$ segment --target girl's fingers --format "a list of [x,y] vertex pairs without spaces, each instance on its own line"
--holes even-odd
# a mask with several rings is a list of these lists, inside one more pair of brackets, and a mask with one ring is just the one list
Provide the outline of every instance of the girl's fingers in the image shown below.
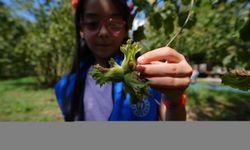
[[138,71],[140,71],[144,76],[155,77],[153,76],[158,77],[170,76],[175,77],[189,77],[192,73],[192,69],[187,63],[183,61],[183,62],[175,64],[176,63],[160,63],[150,64],[142,65],[138,65]]
[[171,89],[175,90],[178,89],[184,89],[188,87],[190,82],[190,76],[192,73],[192,68],[187,62],[184,56],[173,49],[169,47],[164,47],[162,48],[156,49],[152,51],[150,51],[141,56],[137,59],[138,64],[139,64],[137,68],[142,74],[142,76],[145,76],[150,81],[150,85],[155,88],[163,90],[166,89],[170,90]]
[[190,82],[190,78],[189,77],[183,78],[166,77],[150,77],[152,78],[147,78],[150,82],[150,84],[152,87],[164,89],[181,89],[186,88],[188,87]]
[[166,121],[166,116],[167,118],[166,114],[167,108],[165,104],[164,105],[163,101],[161,101],[159,111],[160,116],[159,116],[161,121]]
[[153,61],[165,60],[166,61],[172,63],[178,63],[183,60],[185,60],[184,56],[181,54],[180,54],[174,50],[169,47],[161,47],[163,48],[156,49],[148,52],[144,54],[137,59],[137,62],[140,64],[147,64]]

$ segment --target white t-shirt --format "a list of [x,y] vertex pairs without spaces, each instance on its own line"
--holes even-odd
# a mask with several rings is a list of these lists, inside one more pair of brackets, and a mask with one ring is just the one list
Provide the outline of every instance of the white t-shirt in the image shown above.
[[112,83],[107,83],[101,86],[98,84],[96,84],[96,81],[89,75],[89,71],[93,69],[93,66],[91,66],[87,74],[85,84],[85,88],[83,101],[84,101],[85,120],[90,121],[107,121],[109,118],[111,114],[113,108],[112,91]]

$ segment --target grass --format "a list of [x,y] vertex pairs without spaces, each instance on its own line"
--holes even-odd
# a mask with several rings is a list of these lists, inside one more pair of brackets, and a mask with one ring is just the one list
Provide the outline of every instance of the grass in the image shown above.
[[35,79],[31,77],[18,79],[8,80],[0,80],[0,121],[29,121],[33,122],[42,121],[62,121],[61,113],[58,107],[55,97],[53,89],[51,88],[43,89],[45,88],[38,87]]
[[[63,121],[60,111],[55,98],[54,91],[52,88],[42,88],[38,86],[35,79],[31,77],[24,78],[7,80],[0,80],[0,121],[27,121],[32,122]],[[205,88],[193,88],[190,86],[187,91],[187,100],[188,120],[211,120],[209,121],[219,120],[223,121],[228,120],[234,121],[245,120],[250,120],[250,93],[238,93],[226,91],[218,91],[212,90]],[[207,83],[202,82],[198,85],[207,85]]]
[[[217,91],[212,89],[202,88],[194,88],[190,87],[187,91],[188,96],[187,101],[187,107],[190,121],[191,120],[199,120],[220,121],[243,121],[250,120],[250,93],[243,93],[228,91]],[[204,83],[197,83],[200,84],[206,84]]]

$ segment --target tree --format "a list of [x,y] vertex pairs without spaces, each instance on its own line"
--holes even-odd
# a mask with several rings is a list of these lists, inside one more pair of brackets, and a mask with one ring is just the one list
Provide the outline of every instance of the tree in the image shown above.
[[29,47],[30,51],[31,51],[30,55],[30,59],[34,62],[35,70],[34,70],[40,82],[50,86],[54,84],[58,79],[60,77],[68,70],[72,57],[71,57],[73,53],[75,45],[74,42],[75,38],[73,17],[70,3],[62,1],[59,1],[56,5],[51,7],[51,3],[48,3],[47,6],[48,10],[43,9],[47,7],[41,5],[36,16],[37,21],[34,25],[33,30],[27,37],[26,41],[30,41],[30,39],[33,39]]
[[[221,0],[199,1],[195,0],[195,8],[194,6],[191,19],[185,27],[184,32],[173,42],[171,46],[185,54],[193,63],[197,63],[206,62],[215,65],[224,65],[228,67],[243,67],[250,68],[249,56],[250,50],[249,36],[250,28],[250,20],[249,1],[239,1],[233,0],[229,1],[225,0]],[[143,43],[147,50],[153,49],[158,47],[165,46],[167,42],[178,31],[182,25],[187,15],[189,8],[190,0],[182,0],[181,2],[177,0],[148,0],[146,1],[134,0],[134,2],[138,11],[144,11],[146,15],[147,23],[143,32],[146,38]]]
[[27,22],[21,18],[17,16],[13,16],[11,13],[11,9],[5,5],[1,0],[0,2],[0,17],[1,23],[0,34],[1,32],[0,39],[0,77],[8,77],[12,76],[13,77],[22,76],[26,75],[30,73],[30,69],[27,69],[31,66],[24,60],[23,60],[26,56],[26,55],[25,51],[16,48],[15,46],[20,42],[27,31],[25,27],[26,25],[27,27]]
[[74,49],[74,42],[75,38],[73,17],[71,8],[71,4],[63,0],[59,1],[50,0],[44,1],[30,1],[29,2],[17,1],[18,7],[23,10],[24,10],[28,7],[29,16],[30,15],[34,16],[35,21],[29,22],[27,28],[28,32],[23,36],[19,43],[16,44],[15,48],[23,51],[28,54],[24,58],[32,67],[33,74],[35,75],[40,83],[48,86],[52,86],[68,69],[70,65],[71,59]]

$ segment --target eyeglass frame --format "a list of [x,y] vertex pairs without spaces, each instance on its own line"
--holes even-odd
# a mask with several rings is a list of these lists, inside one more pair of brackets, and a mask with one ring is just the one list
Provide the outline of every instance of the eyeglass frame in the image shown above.
[[[89,34],[93,36],[96,36],[100,31],[103,26],[104,25],[108,32],[113,36],[117,36],[117,34],[119,34],[125,26],[127,24],[126,21],[125,21],[121,19],[122,20],[115,19],[111,17],[110,17],[97,21],[90,21],[91,23],[84,22],[84,20],[81,20],[80,25],[84,32],[84,29],[86,25],[90,25],[93,22],[98,22],[98,26],[95,30],[94,28],[93,31],[89,31],[91,30],[87,29],[88,30],[86,31],[90,33],[86,33]],[[109,24],[107,24],[111,22],[109,21],[118,21],[120,23],[121,27],[122,28],[118,30],[120,31],[111,31],[110,27],[109,29]]]

